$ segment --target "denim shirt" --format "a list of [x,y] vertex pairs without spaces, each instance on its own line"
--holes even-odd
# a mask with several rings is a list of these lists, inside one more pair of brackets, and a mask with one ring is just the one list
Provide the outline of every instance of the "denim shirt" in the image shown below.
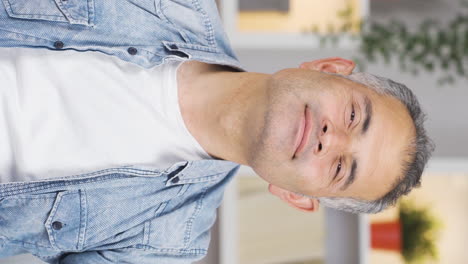
[[[223,190],[238,169],[238,165],[229,161],[211,160],[180,162],[167,169],[127,166],[37,182],[14,183],[0,184],[0,257],[29,252],[49,263],[103,264],[108,263],[151,263],[166,264],[191,263],[203,257],[207,252],[209,241],[209,230],[215,220],[216,210],[222,199]],[[148,68],[156,66],[168,60],[195,60],[229,66],[242,70],[224,34],[214,0],[0,0],[0,47],[15,47],[46,48],[56,50],[71,49],[79,51],[94,51],[116,56],[123,60]]]
[[110,169],[48,181],[0,184],[0,257],[26,253],[30,253],[49,263],[81,264],[130,263],[140,264],[151,263],[166,264],[191,263],[206,255],[209,242],[209,230],[216,218],[216,209],[220,204],[225,186],[233,177],[239,166],[229,161],[200,160],[191,162],[180,162],[163,171],[153,168],[145,168],[130,166]]
[[223,29],[216,5],[214,0],[58,0],[0,0],[0,32],[0,47],[21,47],[46,48],[54,50],[71,49],[82,51],[97,51],[116,56],[123,60],[135,63],[143,67],[148,68],[161,64],[166,60],[177,59],[188,59],[229,66],[242,70]]

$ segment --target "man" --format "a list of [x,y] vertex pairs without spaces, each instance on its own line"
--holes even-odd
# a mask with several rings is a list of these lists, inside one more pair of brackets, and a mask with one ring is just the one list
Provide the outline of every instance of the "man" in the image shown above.
[[34,0],[5,0],[0,11],[0,46],[5,47],[0,54],[1,109],[0,212],[0,257],[29,252],[50,263],[190,263],[205,256],[209,241],[209,229],[215,220],[215,209],[219,206],[224,188],[241,164],[250,166],[269,183],[269,191],[300,210],[316,211],[319,204],[353,212],[378,212],[419,184],[422,171],[430,154],[430,145],[422,125],[424,117],[414,96],[406,87],[386,79],[366,74],[352,74],[354,63],[338,57],[303,63],[296,69],[284,69],[272,75],[244,72],[234,55],[221,28],[215,4],[211,1],[134,1],[70,0],[64,1]]

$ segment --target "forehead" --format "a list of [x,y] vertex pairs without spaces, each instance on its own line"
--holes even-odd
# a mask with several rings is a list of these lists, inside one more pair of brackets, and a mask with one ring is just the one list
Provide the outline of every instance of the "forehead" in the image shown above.
[[372,89],[359,84],[353,87],[356,93],[369,98],[372,103],[372,122],[366,135],[359,139],[357,139],[353,142],[352,151],[355,155],[359,165],[356,175],[356,181],[350,187],[344,195],[369,200],[378,199],[390,190],[393,185],[401,175],[403,162],[407,159],[406,154],[414,135],[414,126],[405,106],[398,100],[394,97],[377,93]]

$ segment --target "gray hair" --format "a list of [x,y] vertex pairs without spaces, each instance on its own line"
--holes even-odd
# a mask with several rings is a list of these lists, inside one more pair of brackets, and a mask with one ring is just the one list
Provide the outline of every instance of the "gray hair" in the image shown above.
[[318,197],[321,204],[327,207],[353,213],[376,213],[381,211],[386,208],[395,204],[401,196],[406,195],[415,187],[420,187],[421,176],[434,148],[434,145],[427,135],[424,127],[425,115],[422,110],[416,97],[410,89],[404,85],[393,81],[387,78],[377,76],[367,73],[354,73],[348,76],[340,76],[373,89],[379,93],[392,96],[402,102],[407,109],[411,117],[415,127],[416,133],[415,137],[408,147],[407,154],[411,157],[409,161],[403,163],[403,176],[398,179],[393,185],[392,189],[382,197],[374,201],[370,201],[353,198],[331,197]]

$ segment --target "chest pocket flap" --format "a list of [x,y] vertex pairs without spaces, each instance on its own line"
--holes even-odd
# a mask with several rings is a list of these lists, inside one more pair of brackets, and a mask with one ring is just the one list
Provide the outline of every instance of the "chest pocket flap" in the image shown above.
[[84,238],[84,231],[86,227],[87,209],[85,199],[80,190],[76,191],[59,192],[49,216],[45,224],[46,229],[49,236],[50,242],[55,249],[64,250],[79,250],[83,248]]
[[48,21],[67,22],[71,24],[79,24],[89,26],[93,26],[94,16],[94,0],[2,0],[9,16],[13,18],[26,19],[44,20]]

